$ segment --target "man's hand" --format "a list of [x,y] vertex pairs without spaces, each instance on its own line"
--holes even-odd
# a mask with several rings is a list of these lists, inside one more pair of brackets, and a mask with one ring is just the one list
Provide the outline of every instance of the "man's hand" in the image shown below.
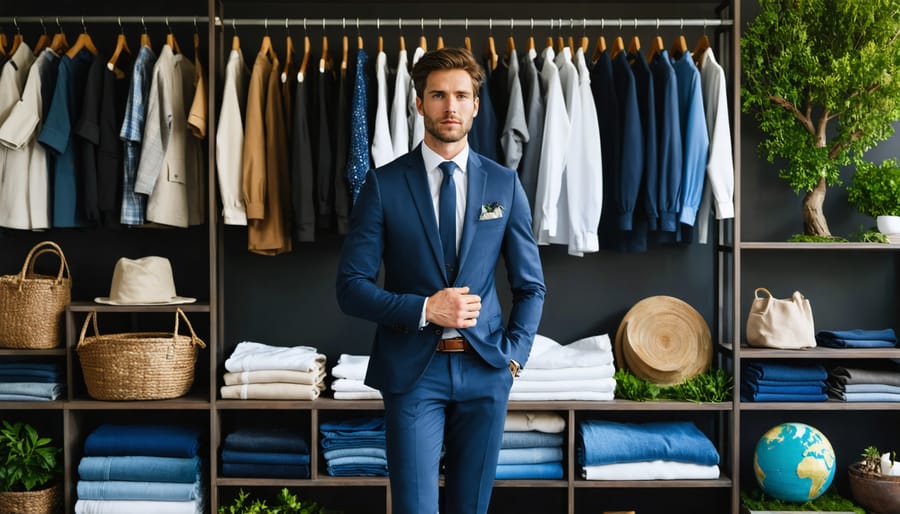
[[455,288],[446,288],[437,292],[428,299],[426,309],[426,321],[447,328],[467,328],[475,326],[481,307],[481,301],[479,295],[468,294],[469,287],[459,287]]

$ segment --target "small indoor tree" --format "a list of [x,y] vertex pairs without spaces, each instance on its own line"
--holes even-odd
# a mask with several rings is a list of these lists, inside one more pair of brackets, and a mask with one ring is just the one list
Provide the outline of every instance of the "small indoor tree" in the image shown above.
[[826,187],[839,184],[841,166],[862,162],[862,153],[893,134],[892,122],[900,118],[900,0],[759,0],[760,13],[749,25],[741,40],[742,54],[744,111],[753,112],[766,137],[760,146],[771,163],[778,157],[788,162],[778,175],[788,181],[796,193],[804,192],[803,209],[804,232],[809,235],[831,236],[823,210]]

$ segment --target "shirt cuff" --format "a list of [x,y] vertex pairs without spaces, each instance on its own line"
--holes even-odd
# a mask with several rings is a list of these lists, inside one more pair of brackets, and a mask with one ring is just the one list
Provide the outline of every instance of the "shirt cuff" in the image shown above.
[[421,330],[427,325],[426,316],[426,311],[428,298],[426,297],[423,303],[419,320],[418,329]]

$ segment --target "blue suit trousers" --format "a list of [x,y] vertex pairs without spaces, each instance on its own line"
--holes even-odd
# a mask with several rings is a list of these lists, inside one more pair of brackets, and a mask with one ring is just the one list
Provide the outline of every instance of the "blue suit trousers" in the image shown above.
[[512,378],[508,369],[491,367],[474,352],[437,353],[413,388],[405,393],[383,393],[387,439],[387,453],[393,514],[430,514],[438,512],[439,472],[442,445],[446,447],[445,458],[444,514],[483,514],[487,512],[496,471]]

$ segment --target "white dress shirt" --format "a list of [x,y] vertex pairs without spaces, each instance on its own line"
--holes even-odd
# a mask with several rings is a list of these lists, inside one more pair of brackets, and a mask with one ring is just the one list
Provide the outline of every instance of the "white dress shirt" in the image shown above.
[[375,67],[377,96],[374,133],[372,138],[371,151],[372,157],[376,168],[388,163],[394,159],[394,151],[391,138],[388,112],[389,108],[387,75],[388,67],[386,54],[382,51],[377,54]]
[[407,111],[411,81],[408,65],[407,50],[399,50],[397,73],[395,81],[394,96],[392,100],[390,118],[390,134],[393,147],[394,158],[400,157],[411,150],[410,143],[410,131],[407,116]]
[[225,70],[225,79],[222,103],[216,137],[216,158],[219,187],[223,209],[224,223],[228,225],[247,225],[246,209],[242,196],[242,176],[243,124],[242,116],[245,108],[248,73],[240,50],[231,50]]
[[[12,149],[0,144],[0,185],[2,185],[0,212],[0,225],[12,228],[26,229],[30,227],[29,209],[27,204],[29,179],[28,172],[30,153],[24,149]],[[16,51],[3,66],[0,75],[0,124],[15,130],[17,121],[8,119],[16,106],[20,104],[23,92],[34,58],[31,48],[24,42],[19,45]]]
[[[414,84],[411,79],[409,83],[408,107],[407,109],[410,134],[410,148],[413,148],[423,141],[424,135],[424,118],[418,112],[416,105],[416,94]],[[422,47],[417,47],[413,54],[412,65],[414,66],[426,51]]]

